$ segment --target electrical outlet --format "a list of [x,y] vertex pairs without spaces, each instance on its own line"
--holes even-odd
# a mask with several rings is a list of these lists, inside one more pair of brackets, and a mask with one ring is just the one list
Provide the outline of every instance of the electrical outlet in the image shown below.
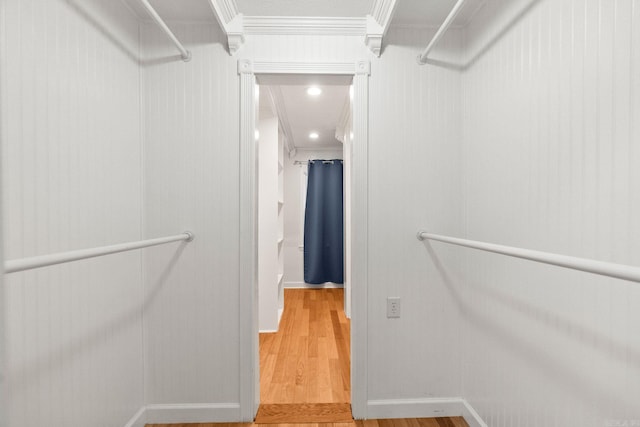
[[401,309],[401,302],[399,297],[388,297],[387,300],[387,318],[398,318],[400,317]]

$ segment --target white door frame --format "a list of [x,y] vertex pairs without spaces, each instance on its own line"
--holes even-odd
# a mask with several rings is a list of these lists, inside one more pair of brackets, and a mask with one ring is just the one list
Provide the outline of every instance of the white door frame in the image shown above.
[[353,417],[357,419],[366,419],[367,397],[367,336],[368,230],[368,119],[370,62],[366,60],[348,63],[254,62],[244,59],[238,61],[238,71],[240,78],[240,189],[239,280],[239,322],[240,414],[243,422],[253,421],[259,405],[259,374],[257,253],[257,146],[255,138],[256,112],[258,101],[256,94],[256,74],[313,74],[354,75],[353,122],[351,202],[352,210],[352,260],[351,375],[351,401]]

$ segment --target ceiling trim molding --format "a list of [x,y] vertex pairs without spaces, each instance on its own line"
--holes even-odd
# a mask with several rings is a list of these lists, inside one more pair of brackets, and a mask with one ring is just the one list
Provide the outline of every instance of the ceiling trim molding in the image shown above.
[[232,21],[236,16],[240,14],[235,0],[209,0],[210,5],[211,5],[220,24],[222,28]]
[[349,122],[351,118],[351,100],[349,96],[345,101],[339,118],[336,127],[335,134],[335,138],[339,141],[344,144],[345,140],[346,133],[349,126]]
[[209,0],[209,3],[221,28],[227,36],[228,50],[230,55],[234,55],[245,42],[244,32],[243,15],[238,10],[235,0]]
[[376,0],[373,6],[371,15],[375,20],[378,24],[384,28],[385,35],[390,25],[397,4],[397,0]]
[[296,149],[298,153],[303,152],[322,152],[339,151],[343,150],[343,146],[341,145],[333,145],[333,146],[311,147],[297,147]]
[[365,45],[378,57],[381,55],[383,39],[387,32],[396,9],[397,0],[375,0],[374,4],[372,8],[371,14],[366,16],[366,22]]
[[276,16],[244,16],[244,28],[245,34],[256,35],[329,35],[352,36],[361,36],[365,33],[366,27],[366,19],[358,17],[298,17]]
[[253,63],[253,72],[258,74],[262,73],[273,74],[316,74],[339,75],[353,75],[358,71],[357,66],[365,66],[369,61],[359,61],[355,68],[353,62],[341,63],[325,63],[303,62],[280,62],[278,63],[257,61]]
[[284,100],[280,86],[267,86],[272,102],[276,111],[276,115],[280,123],[285,138],[284,139],[288,153],[290,153],[296,148],[294,139]]

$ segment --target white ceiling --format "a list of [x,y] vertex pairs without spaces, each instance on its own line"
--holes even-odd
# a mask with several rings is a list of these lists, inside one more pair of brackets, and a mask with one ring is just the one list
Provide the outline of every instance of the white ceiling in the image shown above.
[[[280,110],[284,110],[284,118],[292,141],[296,148],[341,147],[340,142],[335,139],[335,128],[349,95],[349,81],[346,77],[316,76],[289,76],[284,80],[280,77],[260,76],[260,85],[273,87],[273,92],[279,100],[276,104]],[[317,17],[364,17],[372,12],[375,0],[235,0],[240,13],[246,16]],[[440,25],[457,0],[397,0],[397,4],[391,25],[419,27]],[[210,0],[149,0],[160,16],[167,21],[200,21],[216,23]],[[466,25],[478,9],[484,5],[487,0],[468,0],[453,25]],[[124,0],[143,21],[149,18],[145,10],[140,5],[139,0]],[[323,89],[323,94],[316,98],[309,97],[306,93],[307,87],[312,84],[321,85]],[[310,131],[317,131],[321,137],[317,140],[310,140],[308,136]],[[268,112],[263,107],[263,114]]]
[[[280,98],[278,109],[279,117],[284,126],[286,131],[290,132],[290,141],[296,149],[342,148],[341,143],[335,139],[335,130],[343,109],[349,98],[350,78],[346,77],[324,76],[294,76],[269,78],[269,76],[265,76],[260,79],[261,109],[261,114],[265,113],[269,116],[268,107],[263,106],[266,100],[263,96],[269,89],[275,98]],[[309,96],[306,92],[309,86],[319,86],[323,93],[315,97]],[[319,133],[319,138],[315,140],[309,139],[309,133],[313,131]],[[269,83],[268,87],[264,83]]]
[[[425,26],[439,26],[449,13],[456,2],[455,0],[398,0],[397,5],[391,25],[412,26],[418,27]],[[454,24],[460,26],[466,25],[480,7],[482,7],[487,0],[467,0],[467,1],[455,19]]]
[[[149,0],[149,2],[163,19],[167,21],[179,21],[216,22],[209,0]],[[124,0],[134,11],[141,19],[145,20],[149,19],[147,12],[140,4],[139,0]]]
[[[246,16],[290,16],[349,17],[363,17],[367,14],[371,14],[374,0],[235,0],[239,11]],[[435,26],[440,25],[455,3],[455,0],[398,0],[396,9],[391,25],[414,26]],[[216,22],[209,0],[148,0],[162,18],[168,21],[197,21]],[[465,25],[472,17],[476,10],[488,0],[468,0],[453,25]],[[141,19],[148,19],[148,15],[140,5],[139,0],[125,0]]]
[[363,17],[372,11],[374,0],[236,0],[239,11],[246,16],[309,16],[332,17]]

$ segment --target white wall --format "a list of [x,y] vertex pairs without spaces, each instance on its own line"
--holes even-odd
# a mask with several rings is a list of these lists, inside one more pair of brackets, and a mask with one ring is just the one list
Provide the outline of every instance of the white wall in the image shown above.
[[[640,8],[636,1],[541,0],[484,52],[463,76],[464,132],[464,237],[503,244],[632,265],[640,265],[640,86]],[[463,394],[490,426],[584,426],[633,425],[640,422],[640,336],[636,331],[640,320],[640,288],[633,283],[457,248],[466,265],[454,288],[463,314]],[[487,34],[499,32],[501,21],[481,14],[468,34],[469,41],[487,39]],[[503,8],[508,2],[489,2],[490,7]],[[435,253],[450,249],[434,243]],[[446,269],[454,275],[457,266],[452,262]]]
[[[0,7],[2,134],[3,227],[5,260],[141,239],[142,199],[138,49],[138,23],[122,2],[86,1],[5,0]],[[7,406],[4,423],[10,427],[51,426],[123,426],[143,404],[142,285],[139,253],[134,252],[6,275],[3,314],[6,321],[6,341],[2,347],[6,360]]]
[[[416,57],[433,31],[391,28],[385,39],[387,45],[381,58],[372,62],[370,94],[369,201],[369,336],[369,399],[378,400],[459,396],[460,390],[459,310],[447,282],[428,259],[426,249],[414,238],[419,229],[437,230],[442,233],[457,233],[460,228],[461,187],[460,170],[460,74],[443,68],[416,66]],[[401,297],[402,317],[398,319],[386,319],[386,297]],[[452,260],[452,252],[445,249],[442,253],[443,259]],[[455,46],[456,39],[444,40],[444,47]]]
[[343,159],[342,149],[314,151],[306,150],[297,150],[296,155],[292,157],[285,156],[284,163],[284,249],[284,286],[288,288],[311,287],[318,288],[318,285],[309,285],[304,282],[304,267],[303,236],[304,218],[301,211],[305,201],[303,197],[303,179],[301,175],[308,166],[294,164],[295,160],[306,162],[311,159]]
[[[198,410],[210,419],[239,419],[239,369],[238,324],[247,307],[240,307],[238,296],[238,240],[239,232],[238,167],[239,87],[237,73],[237,59],[228,55],[223,47],[224,39],[216,26],[207,24],[181,25],[171,24],[178,36],[194,54],[191,62],[185,63],[178,59],[174,48],[154,24],[142,25],[145,120],[145,234],[151,236],[171,234],[190,228],[197,237],[182,250],[167,246],[146,254],[144,264],[149,302],[145,312],[146,394],[148,404],[196,404]],[[149,423],[156,415],[168,421],[190,410],[151,409]]]
[[[192,63],[170,62],[161,59],[176,53],[154,26],[144,26],[146,127],[146,212],[163,212],[146,220],[146,232],[154,235],[188,227],[196,231],[196,240],[181,254],[173,269],[159,283],[160,290],[147,311],[147,394],[149,403],[204,403],[215,406],[211,413],[232,415],[238,399],[238,321],[248,308],[238,298],[238,175],[239,82],[236,69],[238,58],[266,61],[352,62],[364,58],[372,60],[370,130],[370,200],[369,320],[369,399],[418,398],[434,396],[457,396],[460,392],[457,309],[437,271],[428,265],[426,252],[414,237],[418,228],[427,226],[446,232],[458,232],[460,207],[459,148],[461,134],[455,120],[458,116],[460,76],[452,71],[418,67],[414,60],[431,31],[403,30],[389,33],[390,44],[381,59],[371,56],[359,37],[313,36],[249,36],[237,57],[230,57],[223,49],[224,38],[210,25],[173,25],[178,35],[194,53]],[[145,270],[149,278],[160,276],[172,251],[159,249],[157,257],[147,257]],[[385,319],[387,295],[403,297],[403,319],[393,321]],[[420,192],[415,191],[418,182],[426,184]],[[295,206],[286,198],[285,207]]]

